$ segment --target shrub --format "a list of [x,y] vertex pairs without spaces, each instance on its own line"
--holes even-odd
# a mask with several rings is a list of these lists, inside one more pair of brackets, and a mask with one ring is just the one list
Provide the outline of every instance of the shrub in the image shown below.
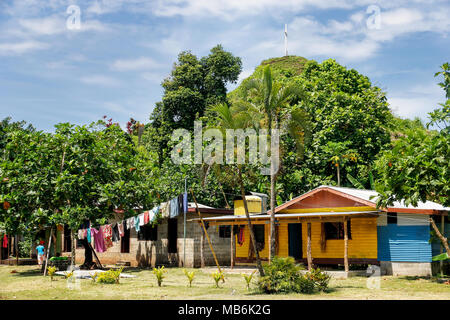
[[219,281],[224,279],[224,277],[223,272],[217,272],[219,271],[212,273],[211,275],[215,282],[216,288],[219,288]]
[[250,284],[252,280],[254,273],[255,275],[256,270],[254,270],[250,275],[244,274],[241,275],[245,278],[247,290],[251,289],[250,288]]
[[306,273],[306,277],[314,282],[315,286],[318,290],[319,291],[323,291],[323,292],[327,291],[329,282],[331,278],[332,277],[318,268],[314,269],[314,267],[312,270]]
[[163,274],[166,272],[167,272],[164,268],[164,266],[160,266],[162,267],[154,268],[153,267],[153,272],[155,275],[157,279],[158,286],[161,287],[161,286],[164,276]]
[[278,257],[274,257],[271,263],[264,266],[265,276],[258,279],[258,286],[259,290],[265,293],[288,293],[292,292],[301,293],[313,293],[315,286],[314,281],[313,281],[305,276],[301,275],[300,270],[302,270],[304,266],[295,264],[295,260],[291,257],[282,258]]
[[53,281],[53,277],[56,271],[56,267],[52,266],[50,266],[47,268],[48,274],[50,277],[51,281]]
[[74,272],[73,270],[70,272],[65,272],[64,274],[64,278],[67,280],[71,278],[73,276]]
[[190,272],[185,269],[183,269],[183,271],[187,278],[188,278],[189,286],[190,287],[192,286],[192,282],[195,276],[195,272],[193,271]]
[[94,275],[97,280],[98,283],[113,284],[117,284],[119,283],[120,275],[123,269],[124,268],[119,268],[121,269],[115,270],[111,269],[105,272],[104,272],[97,274]]

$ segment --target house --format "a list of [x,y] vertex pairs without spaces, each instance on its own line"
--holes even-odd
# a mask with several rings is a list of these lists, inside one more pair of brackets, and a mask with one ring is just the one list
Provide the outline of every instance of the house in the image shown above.
[[[96,254],[103,265],[120,264],[142,267],[160,265],[168,265],[188,267],[199,267],[203,265],[214,265],[214,259],[201,226],[195,222],[189,221],[198,216],[194,203],[188,203],[188,210],[186,216],[186,238],[184,238],[184,215],[182,214],[174,218],[165,218],[158,224],[153,227],[149,224],[141,227],[139,233],[133,228],[125,231],[125,236],[117,242],[113,242],[113,246],[105,252]],[[207,231],[215,250],[219,263],[223,265],[230,263],[230,235],[224,231],[225,227],[208,227]],[[57,252],[61,252],[63,256],[71,256],[71,242],[70,231],[67,227],[58,230],[57,236],[59,245]],[[233,214],[233,209],[218,209],[199,204],[199,211],[203,217],[212,217]],[[81,265],[84,261],[84,248],[77,240],[76,257],[76,263]],[[114,223],[122,220],[123,216],[118,215],[108,223]]]
[[[430,244],[430,216],[434,218],[439,228],[450,230],[448,215],[450,209],[433,202],[419,203],[417,207],[407,206],[402,202],[396,202],[387,208],[376,208],[376,199],[378,195],[376,191],[329,186],[320,186],[275,208],[277,256],[292,256],[298,261],[310,265],[334,265],[343,264],[348,272],[349,264],[380,265],[382,274],[407,275],[432,275],[432,256],[439,253],[439,244]],[[250,236],[241,198],[235,201],[235,215],[204,218],[210,225],[225,226],[233,226],[232,231],[235,244],[231,259],[236,263],[254,263],[254,253],[250,244]],[[256,241],[262,260],[268,260],[269,254],[270,212],[262,211],[264,199],[253,196],[246,196]]]

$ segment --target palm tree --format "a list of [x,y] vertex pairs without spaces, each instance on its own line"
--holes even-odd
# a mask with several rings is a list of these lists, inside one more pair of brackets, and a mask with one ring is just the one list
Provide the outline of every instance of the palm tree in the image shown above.
[[[212,107],[212,110],[217,113],[219,122],[220,128],[224,133],[226,129],[242,129],[246,127],[250,120],[242,113],[233,112],[231,108],[226,104],[222,103]],[[260,276],[264,276],[264,271],[262,267],[261,260],[259,255],[259,251],[256,245],[256,241],[249,214],[247,202],[245,195],[245,190],[244,186],[242,172],[243,174],[243,168],[242,164],[237,164],[237,178],[241,193],[242,199],[243,199],[244,207],[247,223],[249,230],[252,244],[255,255],[257,266]]]
[[[305,141],[310,138],[310,130],[311,126],[307,115],[299,105],[294,102],[301,100],[306,103],[307,97],[304,90],[297,84],[291,83],[284,84],[273,79],[272,72],[270,66],[266,66],[261,77],[247,80],[243,85],[242,96],[235,102],[238,110],[241,114],[245,114],[247,119],[251,119],[250,121],[255,129],[267,128],[270,139],[272,142],[272,129],[277,129],[282,134],[286,132],[290,134],[295,141],[298,154],[302,156]],[[270,181],[270,250],[269,261],[276,255],[275,222],[276,192],[276,184],[279,166],[281,165],[281,157],[275,158],[273,153],[278,151],[275,147],[271,152]]]

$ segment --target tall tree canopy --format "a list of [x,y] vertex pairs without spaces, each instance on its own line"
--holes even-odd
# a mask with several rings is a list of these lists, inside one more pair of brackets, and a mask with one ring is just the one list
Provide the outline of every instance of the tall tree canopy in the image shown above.
[[157,152],[160,164],[167,153],[167,146],[172,131],[178,128],[192,130],[195,119],[203,116],[208,105],[222,102],[226,102],[227,83],[233,83],[237,81],[242,68],[241,59],[224,50],[220,44],[212,48],[209,55],[198,59],[195,55],[188,51],[181,52],[178,56],[178,60],[174,65],[171,75],[161,83],[164,90],[162,101],[157,103],[150,117],[151,123],[151,147]]

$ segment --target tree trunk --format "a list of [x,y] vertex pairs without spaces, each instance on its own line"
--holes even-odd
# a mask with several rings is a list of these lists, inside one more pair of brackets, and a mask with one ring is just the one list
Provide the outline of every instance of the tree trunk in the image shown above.
[[201,239],[200,250],[201,264],[201,268],[204,268],[205,266],[205,260],[204,251],[205,235],[203,228],[202,231]]
[[232,225],[230,226],[231,230],[231,242],[230,251],[231,249],[230,255],[231,259],[230,264],[232,270],[235,265],[235,238],[234,229],[234,225]]
[[349,272],[348,253],[348,238],[347,221],[347,217],[345,217],[344,220],[344,264],[345,272],[347,273]]
[[433,218],[430,215],[430,222],[434,230],[441,241],[442,244],[447,252],[447,254],[450,258],[450,250],[447,238],[444,237],[440,232],[435,223]]
[[76,239],[75,232],[71,232],[71,270],[73,271],[75,266],[76,250]]
[[[441,234],[444,235],[445,235],[445,218],[443,214],[441,217]],[[443,274],[443,262],[441,259],[440,264],[440,272],[442,276]],[[443,246],[441,243],[440,250],[441,255],[443,252]],[[450,258],[450,255],[449,256]]]
[[272,173],[272,169],[271,172],[271,194],[270,205],[271,209],[270,222],[270,242],[269,259],[270,263],[276,254],[276,246],[275,225],[275,218],[276,196],[275,192],[276,184],[276,175]]
[[264,270],[263,270],[260,258],[258,248],[257,250],[255,238],[249,214],[245,193],[243,182],[241,167],[239,165],[238,170],[239,178],[239,182],[241,190],[241,195],[243,199],[243,202],[246,216],[247,220],[247,225],[249,229],[251,240],[255,254],[257,266],[258,270],[259,270],[260,276],[264,276]]
[[312,258],[311,241],[311,223],[308,222],[307,225],[307,254],[308,270],[310,271],[312,268]]
[[338,164],[337,169],[337,177],[338,187],[340,187],[340,167]]
[[50,229],[49,242],[47,247],[46,258],[44,272],[44,276],[46,276],[47,269],[49,257],[49,254],[51,246],[53,230],[52,228]]
[[16,234],[14,238],[15,242],[14,240],[15,245],[16,257],[16,264],[18,267],[19,263],[19,257],[18,242],[18,235]]
[[81,240],[81,243],[85,250],[84,256],[86,257],[82,266],[83,269],[89,269],[92,267],[93,263],[93,256],[92,251],[86,238]]

